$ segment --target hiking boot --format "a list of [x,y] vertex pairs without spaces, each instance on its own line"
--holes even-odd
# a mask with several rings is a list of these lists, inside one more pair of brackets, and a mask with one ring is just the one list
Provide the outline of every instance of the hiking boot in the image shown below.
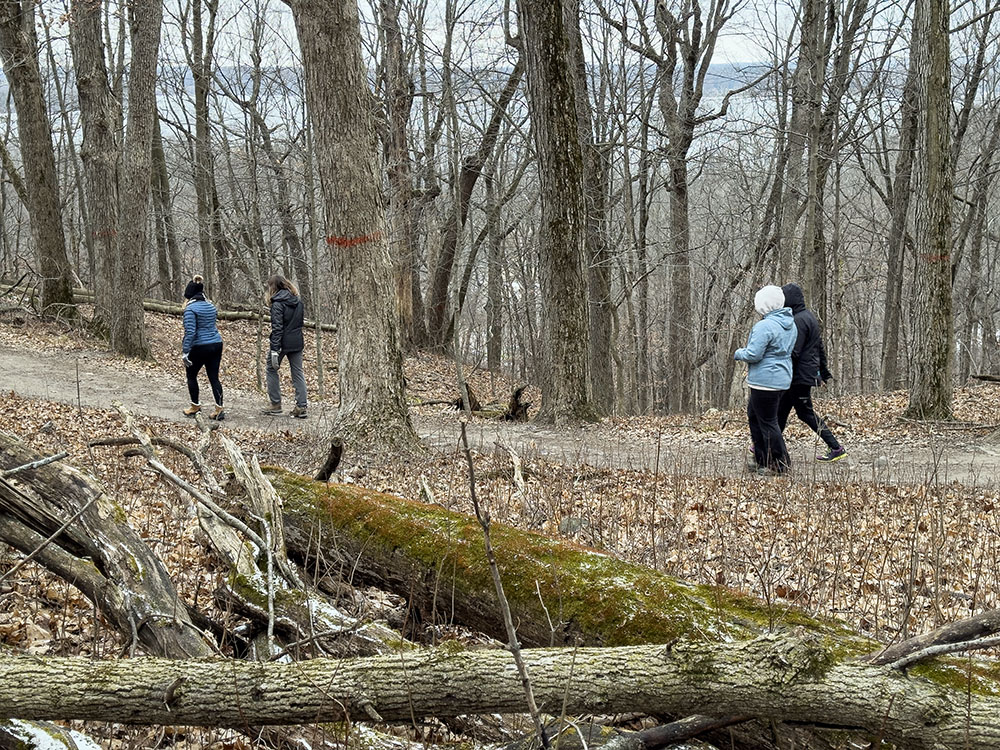
[[817,461],[826,462],[834,462],[844,458],[847,454],[846,449],[841,446],[837,448],[829,450],[828,452],[822,455],[818,455],[816,458]]
[[281,403],[277,403],[271,402],[267,408],[263,409],[261,413],[265,415],[280,415],[282,412],[282,407]]
[[777,477],[784,476],[789,471],[786,469],[778,469],[767,467],[758,467],[755,472],[758,476],[769,477]]
[[225,418],[225,413],[224,408],[220,405],[216,404],[212,414],[208,417],[212,420],[216,420],[221,421]]
[[304,419],[308,416],[307,415],[306,407],[295,406],[290,413],[290,417]]
[[201,409],[200,404],[192,403],[187,409],[183,410],[183,414],[188,417],[193,417],[199,413]]

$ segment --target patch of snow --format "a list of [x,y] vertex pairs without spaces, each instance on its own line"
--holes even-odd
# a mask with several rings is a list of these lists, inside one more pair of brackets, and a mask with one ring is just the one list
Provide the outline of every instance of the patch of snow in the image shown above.
[[101,750],[100,746],[90,738],[74,730],[63,730],[62,728],[48,727],[31,722],[14,719],[6,723],[6,728],[31,750],[65,750],[70,745],[50,733],[53,728],[67,733],[79,750]]

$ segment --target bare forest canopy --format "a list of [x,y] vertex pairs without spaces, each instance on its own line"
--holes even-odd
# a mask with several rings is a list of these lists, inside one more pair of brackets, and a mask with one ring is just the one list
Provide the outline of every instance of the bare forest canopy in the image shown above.
[[[67,315],[74,285],[97,290],[93,321],[120,353],[144,355],[142,298],[177,301],[187,277],[202,272],[211,297],[225,306],[255,304],[267,276],[278,270],[297,282],[311,317],[324,323],[347,322],[340,334],[390,342],[371,362],[390,372],[395,347],[454,350],[462,357],[544,385],[543,417],[573,420],[611,413],[680,412],[735,403],[742,373],[731,359],[755,318],[750,299],[761,284],[797,281],[822,322],[836,386],[846,391],[909,388],[912,416],[948,416],[950,389],[971,374],[1000,371],[997,235],[992,226],[1000,120],[994,5],[976,0],[952,11],[939,0],[924,0],[905,14],[891,0],[804,0],[788,10],[732,1],[562,0],[564,19],[534,2],[336,2],[329,16],[344,19],[344,36],[334,37],[312,0],[146,2],[129,26],[117,2],[43,2],[10,6],[0,19],[7,106],[0,133],[0,276],[39,285],[44,313]],[[364,317],[359,307],[397,313]]]

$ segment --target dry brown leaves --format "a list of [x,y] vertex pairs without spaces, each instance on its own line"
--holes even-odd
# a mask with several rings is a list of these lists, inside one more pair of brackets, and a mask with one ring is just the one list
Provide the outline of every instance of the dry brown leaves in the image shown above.
[[[775,608],[800,606],[814,613],[839,617],[853,627],[886,642],[1000,605],[1000,554],[997,491],[955,484],[844,480],[835,474],[765,480],[733,473],[730,465],[701,465],[695,477],[684,459],[691,447],[718,446],[718,454],[741,457],[746,445],[745,416],[739,409],[683,417],[610,419],[585,431],[586,436],[643,445],[662,454],[659,471],[593,467],[549,461],[537,450],[523,456],[523,489],[515,480],[510,454],[499,448],[475,454],[478,490],[496,520],[581,542],[692,581],[724,585],[760,598]],[[2,394],[0,408],[9,417],[6,426],[44,454],[70,449],[70,461],[101,479],[122,502],[137,529],[163,558],[184,598],[209,611],[217,577],[195,536],[189,501],[144,467],[139,459],[123,459],[120,448],[86,448],[89,438],[125,434],[118,415]],[[987,439],[1000,415],[1000,385],[973,385],[956,392],[956,423],[932,425],[904,421],[905,393],[841,396],[817,392],[815,402],[845,444],[885,453],[937,442],[977,444]],[[94,608],[68,585],[31,566],[0,588],[0,642],[33,653],[115,655],[124,645],[94,618]],[[352,456],[351,482],[471,512],[464,458],[458,451],[417,456]],[[317,464],[320,449],[309,436],[231,431],[242,448],[258,453],[262,461],[304,470]],[[406,360],[408,388],[415,401],[456,397],[454,362],[424,354]],[[254,323],[223,323],[228,381],[252,389],[257,355]],[[93,344],[77,332],[34,324],[21,330],[0,324],[0,341],[28,348],[86,348]],[[151,314],[148,318],[155,360],[151,363],[120,362],[123,368],[173,368],[179,347],[180,321]],[[466,375],[481,400],[505,402],[515,382],[470,369]],[[194,441],[193,425],[146,420],[153,431]],[[333,343],[325,345],[328,389],[335,385]],[[790,441],[810,440],[812,434],[795,421],[789,427]],[[0,574],[15,564],[20,555],[1,549]],[[164,452],[175,471],[191,476],[184,459]],[[308,376],[316,382],[315,363]]]

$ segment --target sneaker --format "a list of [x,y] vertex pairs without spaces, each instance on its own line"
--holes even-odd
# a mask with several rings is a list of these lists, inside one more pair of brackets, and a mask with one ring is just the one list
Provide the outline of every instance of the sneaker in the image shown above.
[[201,408],[199,404],[192,403],[187,409],[183,410],[183,414],[188,417],[193,417],[200,412]]
[[280,415],[282,412],[282,407],[281,403],[277,403],[271,402],[267,408],[263,409],[261,413],[265,415]]
[[827,462],[834,462],[843,458],[847,455],[847,451],[842,446],[835,449],[831,449],[825,454],[816,456],[816,461]]
[[304,419],[307,417],[307,412],[305,407],[295,406],[290,413],[290,417]]
[[225,419],[225,412],[222,406],[216,404],[213,412],[209,417],[209,419],[214,420],[221,421]]

